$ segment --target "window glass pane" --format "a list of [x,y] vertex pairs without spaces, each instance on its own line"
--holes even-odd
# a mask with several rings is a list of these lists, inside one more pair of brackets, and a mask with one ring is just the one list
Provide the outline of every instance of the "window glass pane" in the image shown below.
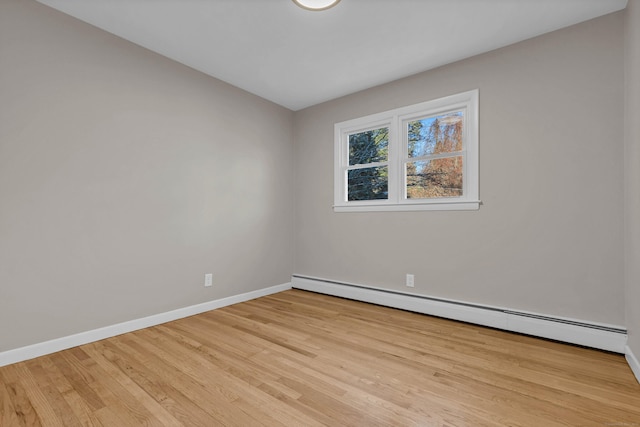
[[459,197],[463,195],[463,156],[454,156],[452,157],[440,158],[427,161],[420,161],[408,162],[406,166],[407,180],[407,198],[430,198]]
[[388,139],[389,129],[386,127],[349,135],[348,141],[349,147],[349,165],[364,164],[379,162],[383,162],[388,160]]
[[347,192],[349,201],[362,200],[388,199],[388,166],[382,167],[374,167],[348,170],[348,183]]
[[422,119],[411,121],[407,123],[408,138],[408,157],[411,158],[427,156],[437,154],[462,151],[463,122],[463,111],[454,112]]

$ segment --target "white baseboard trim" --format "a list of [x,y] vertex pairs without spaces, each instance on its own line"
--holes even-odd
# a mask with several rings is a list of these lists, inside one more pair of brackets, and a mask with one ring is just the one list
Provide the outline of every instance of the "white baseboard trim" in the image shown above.
[[634,354],[629,346],[626,346],[625,351],[625,357],[628,363],[638,382],[640,383],[640,362],[639,360]]
[[164,323],[209,311],[291,289],[291,283],[284,284],[207,302],[121,323],[60,338],[11,350],[0,352],[0,367],[11,364],[31,359],[81,345]]
[[292,277],[292,288],[305,290],[386,306],[505,330],[624,354],[627,341],[627,333],[624,327],[545,315],[502,308],[412,294],[354,284],[296,275]]

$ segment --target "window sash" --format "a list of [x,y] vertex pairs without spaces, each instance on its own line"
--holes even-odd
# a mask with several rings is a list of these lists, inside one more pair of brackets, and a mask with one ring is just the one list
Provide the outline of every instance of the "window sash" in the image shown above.
[[[467,171],[467,157],[468,133],[469,127],[467,123],[467,106],[460,108],[447,108],[427,114],[420,114],[419,112],[402,117],[400,117],[402,133],[400,142],[402,147],[402,163],[401,167],[402,175],[400,192],[402,203],[429,203],[437,201],[444,201],[448,202],[464,198],[467,193],[468,172]],[[426,162],[437,159],[453,158],[451,157],[462,157],[462,195],[455,197],[409,198],[407,194],[407,186],[408,182],[407,165],[414,162]],[[462,113],[462,143],[461,150],[426,155],[414,157],[410,157],[409,148],[409,123],[416,121],[420,121],[443,116],[454,113]]]

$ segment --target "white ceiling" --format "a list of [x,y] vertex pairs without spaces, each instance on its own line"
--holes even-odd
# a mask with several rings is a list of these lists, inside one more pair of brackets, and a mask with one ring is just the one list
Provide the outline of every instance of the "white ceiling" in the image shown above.
[[334,8],[320,12],[301,9],[290,0],[38,0],[45,4],[151,50],[293,110],[299,109],[465,58],[625,8],[628,0],[342,0]]

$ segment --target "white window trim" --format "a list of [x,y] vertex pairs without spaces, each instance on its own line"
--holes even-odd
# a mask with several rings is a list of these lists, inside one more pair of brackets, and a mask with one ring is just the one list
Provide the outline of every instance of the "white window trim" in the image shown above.
[[[391,211],[442,210],[475,210],[479,209],[479,138],[478,89],[442,98],[342,122],[335,124],[334,169],[334,212]],[[464,145],[463,196],[452,198],[424,199],[406,199],[405,175],[402,171],[406,159],[401,154],[407,150],[405,123],[416,118],[445,113],[454,110],[464,110]],[[389,186],[389,198],[385,200],[347,201],[348,135],[355,133],[385,126],[389,126],[389,156],[388,160]]]

